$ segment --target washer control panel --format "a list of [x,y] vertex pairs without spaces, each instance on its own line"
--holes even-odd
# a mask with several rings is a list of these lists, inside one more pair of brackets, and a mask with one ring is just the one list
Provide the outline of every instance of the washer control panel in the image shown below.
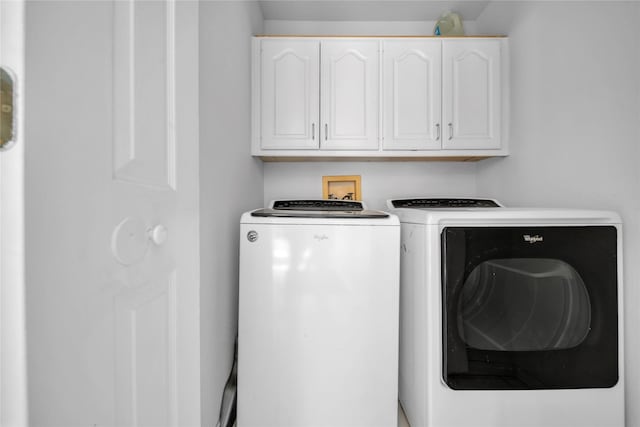
[[354,201],[330,199],[303,199],[301,200],[280,200],[272,201],[269,208],[252,211],[251,215],[255,217],[321,218],[378,219],[388,218],[390,216],[386,212],[375,210],[368,210],[362,201]]
[[295,210],[302,211],[306,210],[319,211],[360,211],[364,210],[363,202],[357,201],[352,201],[330,199],[326,200],[277,200],[272,203],[272,209],[277,210]]

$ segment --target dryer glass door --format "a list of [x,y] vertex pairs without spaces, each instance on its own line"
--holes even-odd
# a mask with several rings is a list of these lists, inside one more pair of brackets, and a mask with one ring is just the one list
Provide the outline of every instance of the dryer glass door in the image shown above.
[[447,227],[442,234],[443,266],[443,378],[452,389],[548,389],[612,387],[618,381],[617,230],[611,226],[586,227]]

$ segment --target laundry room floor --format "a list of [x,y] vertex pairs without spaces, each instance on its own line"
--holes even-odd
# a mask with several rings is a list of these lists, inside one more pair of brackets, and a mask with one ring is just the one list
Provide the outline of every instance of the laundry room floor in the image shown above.
[[[410,427],[410,426],[402,409],[401,405],[398,402],[398,422],[397,427]],[[233,427],[236,427],[236,423],[234,421]]]
[[406,417],[400,404],[398,402],[398,426],[396,427],[410,427],[410,426]]

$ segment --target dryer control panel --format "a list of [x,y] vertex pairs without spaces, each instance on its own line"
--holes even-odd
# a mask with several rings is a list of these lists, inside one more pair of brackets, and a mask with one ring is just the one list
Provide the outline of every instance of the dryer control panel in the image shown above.
[[490,199],[460,198],[413,198],[411,199],[401,199],[391,200],[392,207],[397,208],[489,208],[502,207],[497,201]]

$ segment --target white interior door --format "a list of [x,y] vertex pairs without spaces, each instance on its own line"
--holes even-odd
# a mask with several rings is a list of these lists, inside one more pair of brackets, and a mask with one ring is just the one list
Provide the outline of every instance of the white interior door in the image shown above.
[[27,426],[27,395],[24,296],[24,186],[24,99],[23,95],[24,79],[24,4],[22,0],[8,2],[0,0],[0,67],[3,73],[2,90],[0,98],[2,121],[0,125],[1,142],[0,155],[0,426]]
[[26,297],[29,423],[35,426],[200,426],[198,174],[198,2],[155,0],[151,1],[66,1],[26,2],[26,29],[25,68],[29,83],[27,88],[25,145]]
[[198,177],[197,2],[145,1],[141,2],[114,2],[114,115],[112,196],[112,271],[118,290],[115,299],[116,424],[122,426],[194,426],[200,424],[199,340]]

